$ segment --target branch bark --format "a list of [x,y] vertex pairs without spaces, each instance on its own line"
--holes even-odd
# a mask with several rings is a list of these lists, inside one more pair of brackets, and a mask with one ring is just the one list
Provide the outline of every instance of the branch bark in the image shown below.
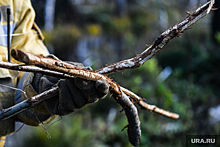
[[17,64],[6,62],[0,61],[0,67],[3,68],[9,69],[11,70],[15,70],[29,72],[39,73],[46,74],[52,76],[54,76],[60,78],[73,78],[75,77],[68,74],[65,74],[60,72],[54,71],[47,69],[34,66],[30,66],[26,65]]
[[[172,27],[167,30],[163,33],[154,41],[152,45],[136,57],[126,60],[118,62],[103,68],[101,68],[95,71],[101,74],[110,74],[110,73],[122,71],[126,69],[129,69],[138,67],[142,65],[148,60],[151,58],[158,52],[172,39],[176,37],[179,37],[181,33],[182,33],[196,22],[205,16],[209,13],[212,7],[215,2],[214,0],[211,0],[199,8],[184,19]],[[178,118],[180,116],[179,115],[171,113],[167,111],[160,109],[155,106],[146,104],[142,99],[128,90],[122,89],[123,90],[130,96],[142,107],[148,110],[170,117],[174,118]],[[23,56],[15,55],[18,53],[14,52],[15,56],[18,56],[18,59],[22,59],[23,61],[24,62],[34,64],[39,66],[39,60],[32,62],[29,57],[29,59],[27,59]],[[69,69],[73,68],[77,69],[77,68],[66,65],[64,61],[64,63],[56,62],[54,62],[54,64],[63,67],[69,68]],[[112,84],[115,89],[119,94],[120,92],[120,86],[119,88],[117,84]],[[44,63],[48,63],[46,58],[45,60],[43,60]],[[80,72],[84,75],[86,75],[85,71]],[[88,78],[91,75],[87,75]]]
[[[120,86],[112,80],[105,76],[85,69],[80,68],[62,61],[53,59],[51,58],[40,56],[34,55],[36,54],[27,53],[23,51],[14,49],[11,49],[11,53],[12,55],[15,59],[30,65],[34,65],[46,68],[52,70],[54,70],[59,73],[65,73],[65,77],[72,78],[70,77],[75,77],[86,78],[87,80],[91,80],[95,81],[99,79],[101,79],[105,80],[111,85],[115,86],[119,86],[116,90],[120,89],[119,88],[133,99],[143,108],[160,114],[168,117],[176,119],[179,118],[179,115],[174,113],[169,112],[162,109],[160,109],[155,106],[150,105],[143,101],[143,99],[138,96],[130,91]],[[119,93],[118,92],[118,91],[113,92],[115,88],[112,89],[114,97],[120,97],[120,95],[114,95]],[[49,75],[53,72],[48,72]]]
[[23,101],[22,102],[15,105],[6,109],[2,109],[0,112],[0,121],[5,120],[13,116],[14,116],[19,113],[26,110],[38,105],[42,102],[48,99],[49,98],[51,98],[47,96],[50,95],[52,95],[58,92],[59,89],[58,86],[54,86],[54,87],[35,96],[27,99]]
[[97,72],[101,74],[111,74],[111,73],[124,71],[125,69],[129,69],[136,68],[142,65],[148,60],[150,59],[155,55],[171,40],[176,37],[179,37],[183,31],[187,30],[191,26],[199,20],[205,16],[209,13],[215,1],[213,0],[211,0],[199,8],[189,15],[184,19],[175,25],[164,32],[155,40],[151,46],[150,46],[140,54],[137,56],[133,58],[121,61],[102,68],[94,71]]
[[[115,98],[115,99],[124,109],[129,122],[128,131],[129,141],[130,141],[132,145],[137,146],[139,143],[141,135],[140,127],[140,123],[137,110],[135,106],[133,105],[129,99],[124,93],[119,97],[118,93],[113,90],[113,94]],[[47,95],[51,95],[58,92],[59,89],[57,85],[46,91],[19,103],[10,108],[4,109],[0,111],[0,120],[4,120],[9,118],[21,112],[38,105],[39,103],[43,102],[48,99]],[[73,78],[75,77],[71,75],[45,69],[38,67],[29,66],[25,66],[17,64],[13,64],[5,62],[0,62],[0,67],[2,67],[15,70],[27,71],[38,72],[51,75],[55,75],[56,76],[64,78],[64,76],[62,77],[62,73],[66,78]],[[35,57],[35,59],[40,59],[38,58],[46,59],[50,63],[52,62],[50,61],[58,61],[49,58],[41,57],[33,55],[29,53],[22,52],[18,52],[21,53],[18,55],[25,54],[30,55],[30,57]],[[83,71],[88,74],[85,75],[89,75],[89,71],[82,69],[79,70],[85,70]],[[58,69],[55,67],[53,67],[54,69],[63,71],[63,69]],[[53,64],[47,64],[46,62],[46,65],[53,65]],[[18,50],[12,50],[12,52]],[[41,63],[39,62],[41,66],[42,64]],[[60,63],[63,61],[59,61]]]
[[[213,0],[209,2],[200,7],[194,12],[178,23],[160,35],[153,43],[153,44],[138,56],[131,59],[126,60],[119,62],[113,64],[103,68],[101,68],[95,71],[96,72],[103,74],[109,74],[115,72],[122,71],[129,68],[134,68],[139,66],[143,64],[149,59],[153,56],[167,43],[173,38],[178,36],[181,33],[192,25],[197,21],[203,17],[208,14],[214,3],[214,0]],[[24,66],[16,64],[11,65],[5,62],[0,62],[1,64],[0,66],[4,68],[8,68],[16,70],[27,71],[45,73],[51,75],[55,75],[59,77],[72,78],[70,77],[73,77],[68,74],[64,74],[60,72],[57,72],[36,67],[28,66]],[[142,100],[135,94],[124,88],[121,88],[124,92],[130,96],[142,107],[143,107],[148,110],[156,112],[169,117],[178,118],[178,115],[167,112],[152,105],[145,105],[146,103]],[[56,64],[61,65],[59,66],[64,66],[67,68],[72,68],[67,65],[57,62]]]
[[21,62],[25,63],[29,65],[34,65],[46,68],[51,70],[56,71],[73,76],[81,78],[88,80],[96,81],[99,80],[103,80],[107,81],[110,85],[110,91],[116,98],[121,97],[121,95],[120,86],[115,82],[111,79],[104,75],[97,73],[98,72],[89,71],[85,69],[77,67],[78,66],[71,65],[62,61],[54,59],[48,57],[40,56],[30,53],[25,52],[21,50],[13,49],[11,49],[11,53],[12,57]]
[[[66,78],[66,79],[70,78],[74,78],[75,77],[68,74],[65,74],[61,72],[54,71],[47,69],[34,66],[32,66],[16,64],[5,62],[0,61],[0,67],[9,69],[14,70],[16,70],[30,72],[40,73],[48,75],[53,76],[60,78]],[[179,118],[179,115],[175,113],[169,112],[165,110],[159,108],[153,105],[150,105],[143,101],[144,100],[132,92],[121,86],[120,85],[121,90],[126,94],[131,97],[134,101],[138,103],[139,106],[141,106],[141,108],[157,113],[168,117],[176,119]],[[12,116],[14,116],[13,114]]]
[[78,66],[71,65],[65,62],[58,60],[46,57],[36,55],[31,53],[27,53],[23,51],[15,49],[11,49],[11,55],[17,60],[21,62],[23,62],[30,65],[34,65],[46,68],[52,70],[60,72],[65,74],[69,74],[71,76],[77,77],[89,80],[95,81],[100,80],[104,80],[108,82],[110,86],[110,92],[118,103],[124,108],[128,121],[129,125],[128,126],[128,132],[129,140],[132,145],[137,146],[139,143],[141,137],[140,122],[138,115],[137,109],[136,108],[129,99],[126,94],[122,93],[118,84],[111,79],[104,75],[91,71],[77,67]]
[[[180,116],[178,114],[174,114],[164,110],[160,109],[153,105],[149,105],[146,103],[139,97],[135,94],[124,88],[119,86],[116,82],[104,75],[106,75],[115,72],[122,71],[126,69],[136,68],[142,65],[151,58],[158,52],[171,40],[176,37],[179,37],[183,31],[187,29],[196,22],[203,17],[208,14],[212,7],[215,1],[211,0],[199,8],[194,12],[178,23],[160,35],[153,43],[153,44],[139,55],[133,58],[115,63],[106,67],[97,70],[93,72],[85,70],[58,60],[51,60],[51,58],[40,57],[32,54],[28,54],[22,51],[12,49],[11,53],[14,58],[27,64],[35,65],[39,66],[43,68],[35,67],[37,68],[30,67],[32,66],[11,65],[10,69],[14,69],[18,70],[29,71],[39,72],[49,74],[67,78],[79,77],[84,79],[96,81],[101,79],[107,81],[110,85],[110,91],[113,95],[116,101],[124,108],[129,122],[128,129],[128,134],[130,142],[135,146],[139,144],[141,134],[140,127],[140,123],[136,107],[132,103],[127,96],[128,94],[132,98],[142,107],[148,110],[170,117],[174,118],[178,118]],[[45,91],[45,94],[42,93],[34,97],[30,98],[23,102],[22,101],[23,105],[14,106],[7,109],[2,110],[0,113],[0,121],[3,117],[8,118],[15,110],[18,113],[22,111],[31,107],[35,106],[44,100],[44,96],[46,99],[46,95],[51,92]],[[51,89],[52,93],[58,91],[58,87],[56,86]],[[8,68],[6,63],[0,67]],[[18,110],[19,106],[21,109]],[[46,71],[44,68],[47,68]]]
[[179,118],[179,115],[175,113],[170,112],[163,109],[156,107],[158,106],[152,105],[151,105],[147,103],[141,98],[132,92],[128,90],[125,88],[121,87],[121,90],[126,94],[132,98],[141,108],[149,111],[154,112],[156,113],[170,118],[177,119]]

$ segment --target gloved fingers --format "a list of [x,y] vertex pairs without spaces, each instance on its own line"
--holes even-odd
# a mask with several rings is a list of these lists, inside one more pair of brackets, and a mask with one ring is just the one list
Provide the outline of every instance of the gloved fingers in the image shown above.
[[87,100],[83,94],[82,91],[77,88],[72,80],[60,80],[58,84],[58,85],[60,88],[60,103],[59,105],[61,110],[68,110],[72,112],[77,110],[87,104]]
[[51,88],[56,82],[57,84],[58,78],[47,76],[42,76],[39,83],[39,88],[38,86],[39,90],[38,88],[39,91],[37,92],[41,92],[44,91],[49,88]]
[[90,81],[79,78],[75,78],[74,81],[74,83],[79,90],[81,90],[85,98],[87,98],[87,102],[90,103],[96,102],[99,99],[98,92],[95,87],[95,83],[94,81]]
[[83,92],[75,85],[73,80],[66,80],[65,83],[67,87],[68,87],[71,94],[73,98],[73,100],[77,108],[80,108],[84,106],[87,102],[87,100],[85,96],[84,98]]
[[33,80],[31,83],[37,93],[44,91],[49,88],[50,88],[59,81],[59,78],[53,77],[54,76],[49,76],[37,73],[38,74],[32,74],[34,75]]
[[91,85],[95,83],[93,81],[89,81],[81,78],[75,78],[74,81],[74,83],[77,87],[78,88],[81,90],[89,90]]
[[93,103],[95,102],[100,98],[98,93],[100,92],[98,91],[97,90],[95,86],[95,82],[94,81],[90,81],[79,78],[75,78],[74,81],[74,83],[78,89],[82,91],[83,94],[87,100],[88,103]]
[[65,80],[60,80],[58,84],[60,90],[59,91],[59,103],[58,108],[60,112],[59,116],[60,115],[64,115],[68,114],[72,112],[76,109],[76,107],[73,101],[73,100],[69,87],[66,85]]
[[47,109],[50,113],[59,115],[60,114],[59,109],[59,94],[57,94],[57,95],[53,97],[53,98],[46,101],[45,104],[45,105]]
[[43,75],[44,74],[42,74],[36,73],[38,74],[34,74],[34,79],[32,83],[33,86],[36,92],[39,93],[39,84],[40,80]]
[[52,99],[47,100],[45,103],[47,110],[53,114],[60,115],[66,115],[72,112],[77,110],[78,109],[75,105],[74,103],[71,95],[69,89],[64,82],[64,80],[61,80],[58,85],[61,87],[62,87],[59,92],[55,95],[54,95]]
[[44,75],[44,77],[48,79],[50,81],[55,84],[61,79],[59,78],[47,75]]
[[98,99],[103,98],[108,94],[109,85],[106,81],[102,80],[97,80],[96,82],[92,81],[84,80],[80,78],[75,78],[74,81],[75,85],[81,90],[82,90],[83,93],[86,98],[88,98],[88,102],[91,103],[96,102]]
[[81,90],[83,94],[87,100],[88,103],[93,103],[98,101],[100,97],[99,97],[97,89],[95,87],[95,83],[91,81],[88,82],[90,86],[89,85],[89,89],[85,90]]
[[107,95],[109,91],[109,87],[110,87],[109,83],[103,80],[97,80],[95,84],[95,85],[98,92],[100,100],[101,99],[107,96]]

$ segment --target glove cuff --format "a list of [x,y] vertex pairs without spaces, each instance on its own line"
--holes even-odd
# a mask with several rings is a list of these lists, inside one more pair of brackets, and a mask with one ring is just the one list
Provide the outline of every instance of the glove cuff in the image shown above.
[[[38,84],[36,83],[39,83],[38,79],[40,79],[40,75],[35,76],[33,73],[28,73],[26,76],[24,81],[22,85],[22,89],[26,94],[26,96],[23,92],[22,95],[22,99],[24,100],[28,98],[32,97],[38,94],[39,90],[39,88],[36,88]],[[44,104],[44,103],[41,104],[33,108],[34,112],[34,113],[41,114],[50,114],[46,108]],[[35,85],[36,87],[33,86]],[[35,78],[36,77],[38,78]]]

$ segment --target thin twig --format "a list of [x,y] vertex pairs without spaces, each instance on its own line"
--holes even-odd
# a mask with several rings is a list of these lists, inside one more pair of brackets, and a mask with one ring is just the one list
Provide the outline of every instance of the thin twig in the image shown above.
[[[67,63],[62,63],[62,61],[46,57],[36,55],[31,53],[27,53],[23,51],[14,49],[11,49],[11,54],[15,59],[30,65],[35,65],[53,70],[81,78],[94,81],[100,80],[104,80],[108,82],[110,86],[110,88],[109,89],[116,101],[124,108],[125,108],[125,112],[128,119],[129,126],[128,127],[128,134],[129,140],[132,145],[137,146],[139,143],[141,135],[140,124],[138,113],[136,108],[129,99],[126,94],[122,93],[122,92],[119,85],[111,79],[104,75],[91,71],[77,67],[78,66],[71,65]],[[66,68],[68,66],[71,68]]]
[[136,101],[139,106],[144,109],[148,110],[152,112],[154,112],[159,114],[170,118],[177,119],[179,118],[179,115],[175,113],[170,112],[163,109],[156,107],[158,106],[147,104],[147,103],[143,101],[144,100],[132,92],[128,90],[125,88],[121,87],[121,89],[125,94],[129,95],[132,99]]
[[[91,80],[96,81],[97,79],[101,79],[105,80],[113,85],[119,86],[119,89],[120,87],[122,91],[128,95],[138,103],[141,107],[146,109],[160,114],[168,117],[176,119],[179,118],[179,115],[174,113],[172,113],[162,109],[160,109],[155,106],[153,107],[157,108],[153,111],[152,107],[154,106],[149,105],[142,100],[142,98],[141,98],[132,92],[118,85],[117,83],[113,83],[114,82],[114,81],[103,75],[95,73],[95,72],[80,68],[62,61],[46,57],[40,56],[38,56],[34,54],[25,52],[20,50],[12,49],[11,50],[12,53],[11,53],[13,57],[21,62],[23,62],[27,64],[35,65],[46,68],[52,70],[58,71],[58,73],[65,73],[66,77],[70,78],[71,77],[77,77],[86,78],[87,80]],[[48,74],[52,74],[54,72],[47,72]],[[44,70],[42,69],[40,70],[38,69],[40,72]],[[113,94],[115,93],[113,89]],[[33,68],[33,67],[34,66],[30,67]],[[99,75],[98,76],[98,77],[95,76]],[[115,92],[118,93],[118,91]],[[159,110],[161,111],[156,111]]]
[[184,30],[186,30],[195,23],[202,18],[208,14],[212,7],[215,2],[216,1],[212,0],[208,2],[189,15],[184,19],[175,25],[164,32],[155,40],[151,46],[150,46],[140,54],[137,56],[133,58],[121,61],[107,66],[96,70],[94,71],[102,74],[111,74],[111,73],[124,71],[126,69],[130,69],[138,67],[142,65],[148,60],[158,53],[169,41],[176,37],[179,37],[181,33],[183,33]]
[[5,87],[15,90],[17,90],[23,93],[26,98],[28,98],[26,94],[26,92],[21,89],[20,89],[13,87],[1,84],[0,85],[1,86]]
[[100,80],[104,80],[108,82],[110,86],[110,92],[116,97],[114,98],[121,97],[121,95],[120,86],[114,81],[106,76],[86,69],[80,68],[76,66],[63,62],[62,61],[47,57],[35,55],[35,54],[25,52],[21,50],[13,49],[11,49],[11,53],[12,57],[21,62],[25,63],[29,65],[34,65],[46,68],[52,70],[60,72],[66,74],[76,77],[83,78],[83,79],[95,81]]
[[[105,74],[113,73],[114,72],[121,71],[128,68],[132,68],[136,67],[133,65],[138,65],[137,67],[143,64],[149,59],[153,56],[167,43],[173,38],[176,37],[185,30],[192,25],[197,21],[206,15],[207,15],[210,9],[213,6],[214,2],[213,0],[209,2],[199,8],[193,13],[188,16],[180,22],[163,33],[156,39],[152,45],[141,54],[138,56],[134,58],[122,61],[108,66],[97,70],[95,71],[97,72]],[[158,113],[162,113],[162,115],[171,116],[169,112],[163,111],[159,109],[154,108],[148,105],[144,107],[148,110],[153,110]],[[125,91],[127,92],[126,94],[130,93],[129,96],[133,95],[133,97],[138,104],[142,106],[143,105],[142,101],[139,101],[139,97],[134,96],[131,91]],[[177,117],[179,116],[174,114],[174,118],[179,118]],[[20,67],[18,65],[18,71]],[[26,69],[29,70],[29,69],[30,68]],[[50,72],[49,69],[48,72]],[[22,68],[23,69],[26,67]]]
[[27,99],[13,106],[6,109],[2,109],[0,112],[0,121],[3,120],[5,120],[13,116],[14,116],[19,113],[35,106],[39,105],[39,103],[41,103],[43,98],[43,102],[44,101],[50,98],[50,97],[47,96],[50,95],[51,95],[58,92],[59,89],[58,86],[56,86],[52,87],[52,88],[37,95]]
[[[75,77],[68,74],[60,73],[62,72],[53,71],[51,70],[38,67],[25,65],[15,64],[0,61],[0,67],[9,69],[13,70],[26,71],[31,72],[40,73],[52,76],[55,76],[61,78],[75,78]],[[126,89],[121,86],[120,85],[121,90],[126,94],[136,101],[141,107],[145,109],[153,112],[158,113],[165,116],[176,119],[180,117],[178,116],[180,115],[173,113],[167,111],[148,104],[145,102],[138,96],[132,92]],[[151,108],[156,107],[157,109],[152,110],[154,109]],[[161,111],[156,111],[156,110],[160,110]]]
[[[89,80],[103,80],[107,81],[110,85],[110,91],[113,95],[116,100],[123,108],[126,107],[125,111],[129,122],[128,129],[128,134],[130,142],[134,145],[138,145],[140,140],[140,122],[138,116],[136,107],[132,103],[128,98],[127,95],[130,95],[140,106],[145,108],[145,109],[153,111],[169,117],[178,118],[179,116],[175,114],[169,112],[158,108],[156,106],[150,105],[146,103],[139,97],[133,93],[128,90],[121,87],[115,82],[109,78],[103,75],[125,70],[138,67],[144,64],[147,60],[151,58],[158,52],[171,40],[176,37],[179,37],[181,33],[203,17],[209,13],[215,1],[212,0],[199,8],[180,22],[163,33],[154,41],[152,45],[139,55],[136,57],[116,63],[106,67],[99,69],[94,72],[90,72],[86,70],[75,67],[68,67],[69,65],[64,64],[60,61],[56,61],[49,66],[45,66],[50,69],[46,72],[51,74],[51,70],[58,70],[56,72],[52,71],[52,74],[56,73],[56,75],[60,74],[64,74],[68,78],[72,78],[72,76],[78,77]],[[17,104],[17,107],[14,106],[7,109],[3,109],[0,113],[0,121],[4,117],[5,119],[9,117],[12,113],[15,110],[16,114],[21,111],[37,105],[44,100],[47,95],[58,91],[58,86],[54,86],[53,88],[40,94],[36,96],[23,101],[24,103],[20,111],[16,111],[21,105]],[[28,58],[28,62],[26,57],[21,54],[20,55],[20,51],[13,50],[12,53],[16,58],[24,62],[29,63],[40,66],[45,67],[44,62],[48,63],[47,59],[43,58],[43,60],[32,60],[32,57],[36,57],[31,55],[31,58]],[[21,66],[16,66],[18,71]],[[41,72],[38,68],[38,72]]]
[[14,70],[29,72],[40,73],[48,75],[57,77],[62,78],[73,78],[75,77],[68,74],[60,73],[62,72],[52,71],[53,70],[37,67],[35,66],[23,65],[12,63],[0,61],[0,67],[3,68]]

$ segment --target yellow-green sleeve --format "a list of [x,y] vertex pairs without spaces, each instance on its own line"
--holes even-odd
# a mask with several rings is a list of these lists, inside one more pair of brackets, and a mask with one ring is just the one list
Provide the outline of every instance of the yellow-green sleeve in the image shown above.
[[[40,55],[47,55],[49,54],[47,49],[43,43],[43,36],[41,32],[37,26],[34,21],[35,17],[35,13],[30,0],[0,0],[0,7],[3,5],[2,10],[6,7],[10,7],[11,9],[11,17],[10,21],[12,37],[11,42],[11,48],[14,48]],[[18,83],[22,81],[21,80],[24,74],[24,72],[19,72],[19,74],[17,77],[16,72],[9,72],[8,70],[2,69],[0,71],[0,78],[10,78],[15,82],[14,84],[18,86]],[[17,114],[17,120],[21,121],[27,124],[35,126],[39,124],[39,122],[33,121],[27,117],[22,113],[21,112],[18,116]],[[3,61],[7,61],[7,47],[3,41],[2,45],[0,42],[0,60]],[[1,23],[2,27],[4,27],[8,24],[2,18]],[[17,104],[17,99],[16,101],[14,94],[13,96],[12,96],[14,100],[13,103]],[[12,62],[17,63],[17,61],[15,61],[12,57]],[[6,35],[6,30],[2,35]],[[49,120],[54,117],[51,117],[47,119]],[[22,99],[26,99],[23,96]],[[8,99],[9,102],[12,99]]]

